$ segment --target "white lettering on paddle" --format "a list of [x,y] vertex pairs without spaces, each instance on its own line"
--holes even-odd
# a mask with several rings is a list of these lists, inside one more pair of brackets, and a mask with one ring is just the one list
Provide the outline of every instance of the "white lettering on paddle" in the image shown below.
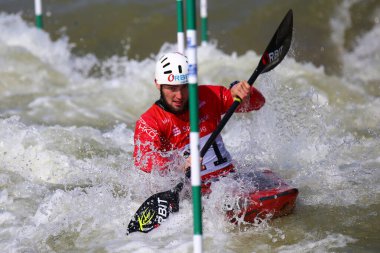
[[282,52],[283,46],[279,47],[281,48],[275,50],[272,52],[268,53],[268,55],[270,63],[277,61],[278,61],[280,56]]
[[158,204],[158,216],[157,220],[160,225],[167,217],[168,212],[167,207],[167,202],[166,200],[162,200],[159,198],[157,198]]

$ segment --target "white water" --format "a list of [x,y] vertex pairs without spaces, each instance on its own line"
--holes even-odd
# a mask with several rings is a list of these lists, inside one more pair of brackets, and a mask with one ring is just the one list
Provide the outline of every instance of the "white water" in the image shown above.
[[[141,203],[151,194],[171,188],[178,180],[178,175],[157,180],[157,175],[147,175],[133,169],[132,160],[134,122],[159,96],[152,83],[156,55],[139,61],[117,56],[101,61],[91,54],[81,57],[72,54],[67,37],[53,42],[46,33],[28,25],[17,15],[0,14],[0,201],[0,247],[6,252],[187,252],[192,251],[192,207],[189,199],[181,200],[181,212],[171,215],[164,225],[151,233],[125,235],[128,222]],[[352,52],[342,52],[343,76],[327,76],[323,68],[309,63],[296,62],[291,54],[273,71],[260,77],[255,85],[262,91],[267,100],[265,107],[257,112],[233,116],[223,133],[225,141],[240,170],[248,170],[252,165],[269,167],[301,191],[294,215],[273,221],[247,226],[236,227],[226,221],[220,207],[225,191],[231,184],[228,178],[213,186],[214,193],[204,202],[203,225],[206,252],[319,252],[354,249],[370,243],[370,250],[379,246],[373,238],[379,211],[380,123],[380,96],[370,92],[378,87],[380,63],[378,35],[380,28],[379,24],[362,37]],[[198,49],[200,83],[217,83],[227,85],[234,80],[249,77],[260,58],[255,52],[249,51],[242,55],[227,55],[213,44]],[[174,45],[165,44],[158,53],[176,49]]]

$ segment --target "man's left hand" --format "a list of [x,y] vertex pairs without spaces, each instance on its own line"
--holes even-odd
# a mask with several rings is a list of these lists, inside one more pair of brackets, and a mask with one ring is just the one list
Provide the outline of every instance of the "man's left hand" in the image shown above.
[[251,88],[247,81],[240,81],[240,82],[232,86],[230,90],[231,91],[231,95],[235,98],[236,97],[241,98],[239,99],[244,100],[249,96]]

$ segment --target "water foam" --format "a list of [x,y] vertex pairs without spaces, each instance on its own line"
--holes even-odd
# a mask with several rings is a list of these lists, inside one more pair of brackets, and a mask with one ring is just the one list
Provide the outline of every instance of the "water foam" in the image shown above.
[[[0,184],[7,190],[2,190],[0,200],[11,210],[1,216],[9,219],[6,229],[11,235],[4,244],[6,249],[38,251],[102,250],[112,252],[131,251],[158,252],[190,251],[192,246],[191,201],[185,198],[181,202],[181,212],[172,215],[164,225],[148,235],[136,233],[125,238],[125,229],[129,220],[142,202],[153,193],[172,188],[179,179],[174,175],[166,179],[154,175],[146,175],[133,169],[132,144],[134,120],[159,96],[152,82],[155,55],[140,61],[117,56],[101,61],[90,55],[82,57],[71,54],[71,46],[65,37],[53,42],[46,33],[29,26],[17,15],[1,14],[1,27],[9,37],[1,35],[0,53],[12,63],[9,69],[4,68],[2,73],[10,79],[5,82],[15,87],[2,86],[4,101],[0,119]],[[378,195],[378,176],[373,172],[378,164],[376,140],[358,140],[344,121],[345,117],[350,118],[352,114],[341,109],[356,108],[356,102],[366,100],[362,96],[352,97],[356,90],[339,77],[326,76],[324,69],[308,63],[300,63],[289,57],[272,73],[260,76],[255,85],[261,90],[267,99],[265,107],[260,111],[243,115],[234,115],[222,134],[238,168],[247,169],[251,166],[268,166],[301,190],[298,206],[301,213],[309,206],[314,207],[325,205],[339,208],[351,205],[369,206]],[[292,225],[303,232],[301,223],[296,220],[287,225],[288,218],[278,223],[262,222],[246,229],[237,229],[224,219],[224,214],[219,207],[231,182],[226,182],[205,202],[204,223],[206,249],[226,252],[241,248],[240,242],[244,241],[253,248],[273,249],[273,244],[288,244],[294,239],[286,228]],[[199,83],[219,83],[227,86],[232,80],[249,78],[260,57],[252,50],[242,55],[224,53],[214,44],[199,48]],[[285,252],[292,249],[309,250],[326,250],[345,246],[352,241],[347,235],[333,234],[321,238],[313,235],[289,247],[279,247]],[[32,93],[21,106],[8,97]],[[175,49],[175,45],[165,44],[157,55]],[[355,102],[349,103],[339,97],[346,95]],[[368,126],[364,118],[359,120],[358,125]],[[252,235],[259,239],[252,244]],[[42,35],[41,43],[28,44],[39,40]],[[15,38],[23,33],[20,41]],[[369,109],[364,105],[363,111]]]

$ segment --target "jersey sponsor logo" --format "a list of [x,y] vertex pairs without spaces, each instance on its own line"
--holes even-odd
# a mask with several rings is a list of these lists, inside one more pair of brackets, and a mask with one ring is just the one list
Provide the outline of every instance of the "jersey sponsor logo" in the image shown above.
[[170,82],[177,81],[183,83],[187,83],[188,81],[188,74],[183,74],[177,75],[171,74],[169,75],[168,76],[168,81]]
[[163,124],[167,124],[171,121],[167,118],[164,118],[162,121]]
[[173,129],[173,136],[177,136],[181,134],[181,131],[176,125]]
[[141,124],[139,124],[139,129],[140,131],[145,133],[152,138],[153,138],[158,134],[156,130],[151,127],[142,119],[140,119]]
[[199,119],[200,124],[202,122],[208,121],[207,120],[209,119],[209,115],[207,114],[205,115]]
[[190,126],[183,126],[182,129],[184,132],[189,132],[190,130]]
[[201,128],[200,126],[200,132],[203,133],[207,132],[207,127],[206,126],[202,126]]

